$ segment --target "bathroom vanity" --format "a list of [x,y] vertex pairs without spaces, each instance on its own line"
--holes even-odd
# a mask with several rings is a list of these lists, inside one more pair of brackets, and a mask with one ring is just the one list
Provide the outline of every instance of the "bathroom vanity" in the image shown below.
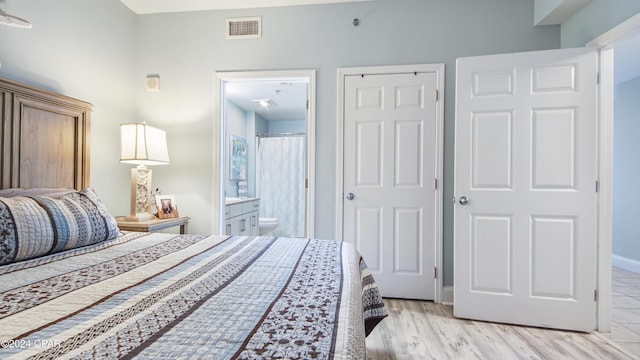
[[259,198],[226,198],[225,201],[225,231],[226,235],[259,235]]

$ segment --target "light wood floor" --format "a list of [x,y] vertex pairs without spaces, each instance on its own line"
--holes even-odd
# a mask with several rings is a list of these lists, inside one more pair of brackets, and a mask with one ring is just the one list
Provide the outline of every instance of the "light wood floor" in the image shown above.
[[[567,359],[640,359],[640,275],[629,273],[614,269],[613,287],[612,332],[589,334],[456,319],[452,314],[452,307],[431,302],[393,299],[385,299],[385,304],[390,316],[382,321],[367,339],[367,356],[369,360],[392,359]],[[635,298],[625,294],[634,294]]]
[[623,347],[624,349],[640,358],[640,274],[633,273],[622,269],[612,268],[612,312],[611,317],[612,327],[612,331],[608,333],[598,333],[603,337]]

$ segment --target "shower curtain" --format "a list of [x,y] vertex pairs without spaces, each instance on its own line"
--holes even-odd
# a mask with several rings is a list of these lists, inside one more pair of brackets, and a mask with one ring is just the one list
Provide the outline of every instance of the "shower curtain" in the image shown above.
[[291,237],[304,237],[305,225],[304,221],[305,207],[305,137],[299,136],[297,137],[267,137],[259,139],[257,162],[256,181],[257,195],[260,199],[260,217],[278,218],[280,223],[278,228],[274,232],[274,236]]

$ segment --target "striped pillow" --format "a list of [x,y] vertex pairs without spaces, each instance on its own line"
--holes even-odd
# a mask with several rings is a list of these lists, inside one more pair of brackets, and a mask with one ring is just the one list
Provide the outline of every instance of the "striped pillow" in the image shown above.
[[82,191],[73,191],[57,199],[51,197],[39,196],[0,198],[0,265],[26,260],[115,238],[119,233],[115,219],[109,213],[92,188],[88,188]]

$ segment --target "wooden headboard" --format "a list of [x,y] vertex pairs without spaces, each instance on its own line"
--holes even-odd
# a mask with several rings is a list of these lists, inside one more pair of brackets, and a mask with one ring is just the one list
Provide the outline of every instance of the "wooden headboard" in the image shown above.
[[1,141],[0,188],[72,188],[80,190],[89,186],[90,172],[90,153],[89,148],[90,118],[92,107],[89,103],[6,79],[0,78],[0,137]]

